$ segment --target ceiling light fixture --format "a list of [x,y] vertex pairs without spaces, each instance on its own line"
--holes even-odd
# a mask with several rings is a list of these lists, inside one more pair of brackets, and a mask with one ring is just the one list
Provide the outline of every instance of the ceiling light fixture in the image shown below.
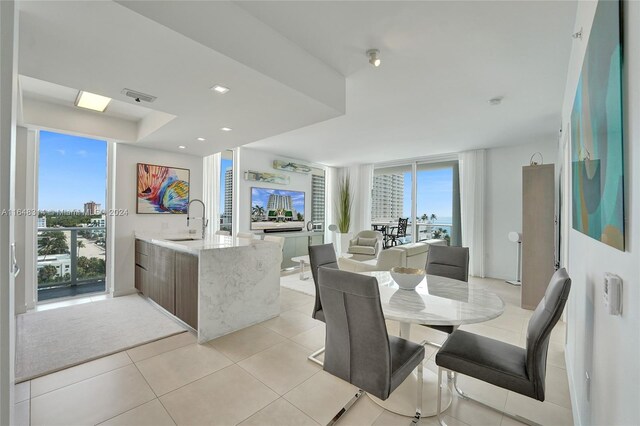
[[183,145],[179,145],[178,148],[181,149],[186,149],[186,146]]
[[226,87],[219,85],[216,84],[210,89],[220,94],[226,94],[230,89]]
[[488,103],[492,106],[496,106],[501,104],[504,98],[501,96],[497,97],[495,97],[489,100]]
[[228,132],[232,131],[232,128],[227,127],[223,127],[219,129],[222,131],[227,132]]
[[200,141],[204,141],[207,139],[200,137],[198,137],[197,140]]
[[107,97],[84,91],[80,91],[75,101],[75,106],[100,112],[104,112],[112,99]]
[[380,53],[378,49],[371,49],[366,52],[366,54],[369,59],[369,63],[376,67],[380,66],[381,62],[381,61],[379,57],[379,53]]

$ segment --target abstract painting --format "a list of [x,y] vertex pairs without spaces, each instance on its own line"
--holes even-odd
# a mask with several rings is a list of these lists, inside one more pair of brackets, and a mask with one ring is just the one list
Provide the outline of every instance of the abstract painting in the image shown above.
[[624,250],[623,128],[622,105],[622,76],[621,72],[622,52],[620,33],[620,4],[616,1],[600,1],[597,7],[578,84],[571,117],[572,203],[572,221],[574,229],[617,249]]
[[262,172],[248,170],[245,173],[245,180],[261,182],[278,184],[283,185],[287,185],[291,182],[289,176],[274,173]]
[[186,214],[189,201],[189,178],[190,171],[186,169],[139,163],[137,165],[137,201],[136,212],[140,214]]
[[305,174],[311,173],[311,169],[309,166],[302,164],[284,161],[278,160],[273,160],[273,168],[276,169]]

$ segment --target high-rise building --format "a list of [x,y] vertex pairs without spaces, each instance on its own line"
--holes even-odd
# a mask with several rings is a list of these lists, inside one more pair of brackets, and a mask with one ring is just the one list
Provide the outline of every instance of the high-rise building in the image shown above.
[[37,218],[37,228],[46,228],[47,226],[47,220],[46,216],[42,216]]
[[90,202],[84,203],[84,214],[87,215],[96,215],[100,214],[101,210],[101,204],[97,203],[93,201],[88,201]]
[[311,200],[312,204],[311,219],[314,222],[319,222],[324,224],[325,218],[325,178],[324,171],[322,175],[312,174],[312,195]]
[[232,222],[232,215],[233,183],[233,168],[228,168],[225,172],[225,186],[224,211],[222,217],[222,223],[224,224]]
[[403,215],[404,181],[404,174],[400,173],[387,174],[374,175],[372,190],[372,220],[395,220]]
[[280,210],[289,211],[293,211],[293,205],[291,196],[287,195],[280,195],[270,194],[268,200],[267,207],[267,211],[276,211]]

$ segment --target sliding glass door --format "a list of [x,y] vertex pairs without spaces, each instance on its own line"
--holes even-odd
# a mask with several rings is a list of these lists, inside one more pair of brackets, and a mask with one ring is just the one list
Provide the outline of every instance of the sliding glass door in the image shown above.
[[[411,228],[412,224],[412,186],[413,180],[412,165],[402,165],[375,169],[372,187],[372,229],[382,231],[386,236],[387,245],[394,245],[413,241]],[[400,219],[407,220],[406,231],[399,227]]]
[[[460,203],[457,159],[443,162],[412,162],[399,165],[379,167],[375,169],[372,187],[372,229],[380,230],[386,234],[387,246],[433,239],[444,239],[451,245],[459,246],[461,242],[460,225]],[[407,219],[407,230],[397,235],[400,219]]]
[[107,228],[105,211],[107,160],[107,141],[44,131],[39,131],[38,191],[37,252],[37,301],[41,301],[106,292],[106,244]]

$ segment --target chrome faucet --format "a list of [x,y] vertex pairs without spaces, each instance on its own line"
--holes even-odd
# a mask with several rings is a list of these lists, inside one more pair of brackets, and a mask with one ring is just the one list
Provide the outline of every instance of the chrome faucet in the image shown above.
[[[203,201],[198,199],[193,199],[188,203],[187,212],[187,227],[189,227],[189,223],[190,219],[201,219],[202,223],[202,239],[206,238],[205,237],[205,230],[208,224],[208,221],[205,216],[205,209],[206,209],[205,205]],[[202,206],[202,217],[190,217],[189,215],[191,204],[195,202],[199,202]]]

